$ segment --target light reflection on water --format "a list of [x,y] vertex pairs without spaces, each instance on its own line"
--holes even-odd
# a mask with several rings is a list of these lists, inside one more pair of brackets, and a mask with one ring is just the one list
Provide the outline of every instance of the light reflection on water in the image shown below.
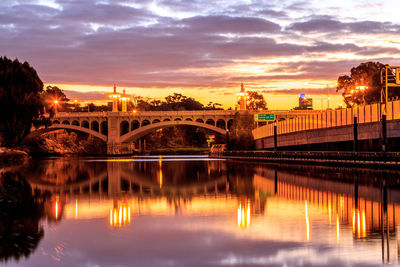
[[[335,265],[350,264],[377,265],[383,263],[397,263],[399,255],[398,226],[400,221],[398,173],[302,166],[271,166],[241,162],[213,160],[206,157],[154,157],[115,160],[101,159],[80,160],[76,159],[53,159],[32,162],[18,170],[28,181],[42,212],[38,224],[44,231],[44,236],[36,242],[38,247],[16,261],[17,256],[0,254],[7,265],[35,266],[52,266],[56,264],[66,266],[95,265],[104,266],[215,265]],[[20,246],[19,241],[10,238],[10,243]]]

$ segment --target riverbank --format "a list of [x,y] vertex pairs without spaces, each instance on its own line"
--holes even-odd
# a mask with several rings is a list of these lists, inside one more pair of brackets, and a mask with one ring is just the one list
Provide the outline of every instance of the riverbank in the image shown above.
[[400,169],[400,152],[359,152],[337,151],[225,151],[220,153],[213,153],[209,156],[220,158],[240,160],[263,162],[278,163],[303,164],[312,165],[348,167],[353,167],[372,168],[377,169],[381,168],[392,169]]
[[23,151],[14,149],[0,148],[0,166],[4,166],[8,165],[17,164],[29,159],[29,154]]

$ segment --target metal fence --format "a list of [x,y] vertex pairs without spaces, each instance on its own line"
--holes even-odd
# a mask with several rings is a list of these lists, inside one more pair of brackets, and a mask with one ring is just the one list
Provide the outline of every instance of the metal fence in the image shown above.
[[[354,108],[350,108],[331,110],[323,110],[305,115],[301,115],[283,120],[271,123],[253,130],[253,135],[255,139],[272,136],[274,135],[274,125],[277,125],[277,135],[282,134],[316,129],[337,127],[354,124],[354,117],[358,117],[358,123],[367,123],[380,121],[381,119],[382,110],[384,110],[384,104],[374,103],[376,104],[365,105]],[[387,120],[400,119],[400,100],[388,102],[387,111]]]

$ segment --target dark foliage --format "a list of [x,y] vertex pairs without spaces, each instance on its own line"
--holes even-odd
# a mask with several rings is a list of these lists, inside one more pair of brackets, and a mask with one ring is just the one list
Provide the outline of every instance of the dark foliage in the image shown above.
[[27,62],[21,63],[16,59],[13,61],[5,57],[0,57],[0,133],[4,146],[13,146],[19,144],[23,139],[30,132],[33,120],[40,120],[41,115],[43,114],[44,106],[42,102],[41,94],[43,91],[43,84],[36,72]]

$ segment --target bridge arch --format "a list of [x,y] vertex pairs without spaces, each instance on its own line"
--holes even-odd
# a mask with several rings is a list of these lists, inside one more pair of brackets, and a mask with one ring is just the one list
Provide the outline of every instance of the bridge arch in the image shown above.
[[41,128],[30,133],[27,137],[28,138],[33,138],[52,131],[64,129],[65,130],[69,130],[86,133],[93,136],[98,138],[106,142],[107,142],[107,136],[93,130],[87,128],[74,125],[66,124],[52,124],[52,125],[46,128]]
[[216,123],[216,125],[217,127],[222,129],[226,129],[226,125],[225,120],[221,119],[218,119]]
[[99,123],[96,121],[92,121],[91,124],[91,130],[93,130],[97,132],[99,132]]
[[85,128],[89,129],[89,122],[85,120],[86,121],[82,121],[81,125],[84,129]]
[[[72,121],[71,125],[80,126],[80,125],[79,121],[75,120],[73,121]],[[53,121],[53,123],[54,123],[54,122]]]
[[206,124],[213,125],[214,126],[215,125],[215,121],[212,119],[207,119],[206,122]]
[[124,122],[123,120],[120,124],[120,134],[121,136],[129,132],[129,122],[124,120]]
[[141,124],[142,126],[143,127],[150,124],[150,121],[146,119],[147,120],[143,120]]
[[100,126],[101,130],[101,134],[104,134],[102,135],[108,136],[108,122],[106,121],[102,121],[101,124],[101,128]]
[[213,125],[202,123],[191,121],[184,120],[181,120],[177,121],[164,121],[159,123],[151,124],[142,127],[121,136],[120,141],[122,143],[124,143],[134,141],[158,129],[163,128],[168,128],[170,127],[183,125],[199,127],[207,129],[223,135],[226,135],[226,130],[224,129],[219,128]]
[[70,123],[68,120],[64,120],[62,123],[62,124],[69,125]]
[[137,120],[133,120],[131,123],[131,131],[132,131],[139,128],[140,126],[140,122]]

